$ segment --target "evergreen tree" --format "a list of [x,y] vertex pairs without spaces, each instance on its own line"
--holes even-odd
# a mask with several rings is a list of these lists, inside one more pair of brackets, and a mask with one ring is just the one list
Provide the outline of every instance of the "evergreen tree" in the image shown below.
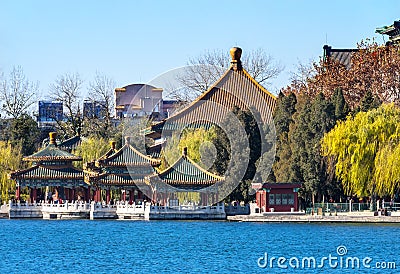
[[334,126],[336,121],[336,117],[343,117],[346,110],[346,104],[342,104],[340,99],[340,94],[333,100],[337,103],[337,107],[331,102],[325,99],[324,95],[321,93],[314,98],[310,106],[307,99],[301,100],[302,104],[297,106],[298,112],[294,117],[295,123],[290,133],[291,139],[291,145],[293,153],[292,160],[294,164],[292,170],[297,171],[297,174],[292,174],[292,178],[302,179],[304,183],[304,189],[305,193],[312,196],[317,195],[317,199],[321,201],[322,195],[333,195],[332,187],[327,183],[328,177],[326,161],[320,154],[321,147],[320,142],[325,133],[329,132]]
[[296,105],[297,101],[296,96],[291,92],[287,97],[282,93],[280,93],[277,100],[277,105],[275,109],[274,116],[274,120],[276,132],[277,141],[276,148],[276,156],[275,163],[273,166],[273,172],[275,176],[277,181],[282,182],[287,182],[291,180],[291,176],[289,170],[291,170],[292,162],[292,152],[289,141],[289,132],[290,128],[293,123],[293,116],[296,111]]
[[13,146],[15,146],[19,143],[22,143],[22,151],[21,151],[23,155],[28,155],[32,154],[37,150],[40,136],[40,131],[35,120],[27,114],[22,114],[17,118],[11,119],[10,128],[9,127],[10,133],[10,141]]
[[364,96],[361,101],[360,105],[358,109],[360,111],[366,112],[370,110],[378,108],[382,103],[379,99],[374,96],[370,90],[367,90]]
[[331,98],[331,101],[334,106],[335,121],[336,120],[342,120],[346,119],[347,115],[350,113],[350,109],[346,101],[345,100],[342,90],[343,89],[337,88],[339,89],[336,89]]
[[[221,127],[216,129],[216,137],[213,142],[217,152],[216,153],[217,157],[212,169],[220,175],[225,175],[226,181],[221,191],[229,195],[226,199],[227,202],[234,201],[242,201],[247,202],[253,199],[254,195],[250,194],[249,191],[252,182],[256,175],[257,169],[257,163],[262,154],[262,135],[259,126],[256,112],[249,110],[242,110],[238,108],[234,108],[231,113],[235,116],[229,118],[223,122]],[[238,133],[243,132],[244,136]],[[236,123],[238,119],[241,123]]]

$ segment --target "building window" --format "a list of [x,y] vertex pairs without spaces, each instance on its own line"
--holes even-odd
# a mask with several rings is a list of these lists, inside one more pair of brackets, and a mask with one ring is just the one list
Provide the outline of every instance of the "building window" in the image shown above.
[[275,204],[277,205],[281,205],[282,203],[282,194],[276,194],[275,200]]
[[269,194],[269,205],[274,205],[275,203],[275,194]]
[[287,194],[288,198],[288,204],[290,205],[294,205],[294,194]]
[[288,197],[289,199],[288,195],[290,194],[282,194],[282,205],[287,205],[288,203]]

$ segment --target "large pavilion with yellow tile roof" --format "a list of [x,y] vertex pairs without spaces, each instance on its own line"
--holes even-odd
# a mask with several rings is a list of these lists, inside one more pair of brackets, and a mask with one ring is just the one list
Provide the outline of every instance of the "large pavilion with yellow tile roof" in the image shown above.
[[168,135],[171,131],[180,130],[186,127],[199,125],[201,126],[221,123],[234,108],[237,107],[243,110],[254,109],[259,113],[262,123],[268,123],[272,121],[272,117],[276,104],[276,97],[268,91],[253,78],[242,66],[241,57],[242,49],[235,47],[229,50],[232,58],[230,68],[223,74],[221,78],[217,81],[206,91],[186,107],[161,122],[154,124],[148,132],[148,136],[155,139],[161,137],[162,132]]

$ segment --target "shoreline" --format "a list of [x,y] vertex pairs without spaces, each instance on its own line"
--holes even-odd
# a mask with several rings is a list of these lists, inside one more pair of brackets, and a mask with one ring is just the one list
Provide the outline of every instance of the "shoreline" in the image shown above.
[[245,215],[227,216],[227,221],[234,222],[252,222],[275,223],[400,223],[400,216],[357,216],[341,215],[335,216],[305,215],[295,214],[291,215],[287,214],[274,214],[272,215]]

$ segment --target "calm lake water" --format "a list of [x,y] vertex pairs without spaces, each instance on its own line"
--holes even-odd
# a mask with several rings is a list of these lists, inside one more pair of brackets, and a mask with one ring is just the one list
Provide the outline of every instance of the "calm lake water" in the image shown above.
[[[288,272],[299,273],[353,273],[351,262],[345,263],[349,257],[360,262],[359,271],[375,273],[398,273],[400,268],[400,225],[308,224],[284,224],[183,221],[101,221],[79,220],[64,221],[56,220],[15,220],[1,219],[0,224],[0,273],[179,273],[283,273]],[[276,258],[271,261],[272,257],[282,257],[280,267]],[[313,267],[312,257],[316,260],[317,266]],[[398,269],[393,269],[393,261]],[[268,263],[264,264],[266,256]]]

